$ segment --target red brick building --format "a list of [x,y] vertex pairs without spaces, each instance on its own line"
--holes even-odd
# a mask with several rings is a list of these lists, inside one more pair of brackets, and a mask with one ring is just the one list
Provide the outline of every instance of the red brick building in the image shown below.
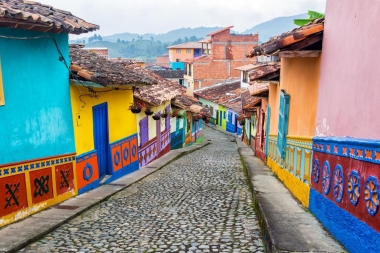
[[[258,42],[258,34],[241,35],[231,34],[230,29],[234,26],[230,26],[207,35],[209,38],[199,41],[202,45],[204,54],[202,56],[186,60],[185,77],[184,75],[185,85],[188,89],[188,94],[192,94],[194,90],[214,84],[222,82],[230,78],[240,77],[240,71],[234,68],[256,62],[256,58],[247,58],[246,56],[252,47],[256,46]],[[211,50],[207,50],[207,48],[211,48]]]

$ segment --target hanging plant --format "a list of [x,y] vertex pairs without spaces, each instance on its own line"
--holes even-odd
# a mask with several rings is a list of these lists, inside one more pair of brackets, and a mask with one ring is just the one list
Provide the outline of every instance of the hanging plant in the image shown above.
[[164,111],[161,115],[161,118],[165,118],[168,117],[168,112]]
[[140,113],[144,105],[143,104],[136,101],[133,102],[135,103],[131,103],[131,107],[130,105],[129,110],[133,111],[132,112],[132,113],[136,114]]
[[155,120],[160,120],[160,115],[156,113],[157,114],[155,114],[151,117]]
[[178,114],[176,115],[177,119],[184,119],[185,118],[184,114]]
[[201,119],[201,115],[193,115],[193,120],[195,121],[199,121],[197,120]]
[[146,108],[145,113],[147,116],[153,115],[154,112],[149,108]]
[[245,124],[245,119],[241,119],[239,122],[239,123],[241,126]]

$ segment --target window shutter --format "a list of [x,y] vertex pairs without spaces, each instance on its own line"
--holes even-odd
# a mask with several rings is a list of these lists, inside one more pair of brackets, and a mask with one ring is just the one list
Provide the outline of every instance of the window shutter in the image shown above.
[[266,125],[266,129],[265,131],[266,135],[265,152],[265,156],[268,156],[269,142],[269,137],[270,125],[270,121],[271,109],[269,105],[267,107],[267,114]]
[[232,123],[232,113],[230,112],[228,112],[228,122]]
[[278,141],[277,145],[278,151],[281,157],[281,158],[285,158],[286,148],[286,137],[288,130],[288,126],[289,108],[289,104],[290,96],[282,91],[281,90],[280,97],[279,120],[278,125]]
[[140,146],[142,146],[149,141],[149,129],[148,120],[148,116],[146,116],[146,117],[141,120],[140,120],[139,124],[140,130]]

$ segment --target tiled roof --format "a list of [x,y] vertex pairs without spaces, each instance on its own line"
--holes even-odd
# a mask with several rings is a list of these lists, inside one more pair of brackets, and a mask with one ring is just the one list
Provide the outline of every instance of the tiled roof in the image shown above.
[[151,84],[155,83],[155,80],[146,75],[141,74],[137,72],[132,69],[126,69],[124,64],[117,62],[113,62],[87,50],[82,49],[82,47],[78,45],[70,45],[70,54],[71,64],[70,68],[73,74],[77,75],[80,79],[93,82],[99,84],[103,86],[113,85],[146,84]]
[[255,64],[249,64],[242,66],[241,66],[233,69],[243,71],[248,71],[253,69],[257,67],[259,65]]
[[216,31],[209,34],[206,35],[208,36],[212,36],[219,33],[232,28],[235,26],[229,26],[227,27],[226,27]]
[[201,43],[197,42],[186,42],[188,43],[184,43],[171,46],[167,47],[169,49],[201,49],[202,47]]
[[165,101],[170,100],[179,95],[180,95],[187,91],[179,84],[164,78],[150,70],[142,68],[138,66],[134,65],[129,65],[125,68],[131,68],[142,75],[146,75],[153,79],[157,83],[149,86],[136,87],[134,93],[134,97],[144,102],[146,102],[153,106],[157,106],[161,104]]
[[248,111],[250,111],[261,102],[261,98],[255,98],[251,96],[249,91],[247,89],[247,91],[241,94],[242,104],[242,106],[243,110]]
[[250,82],[254,81],[269,75],[279,70],[281,66],[280,63],[273,63],[269,64],[261,65],[256,65],[256,67],[249,72],[249,74]]
[[203,39],[197,42],[202,43],[210,43],[213,41],[209,38],[204,38],[206,39]]
[[221,104],[224,106],[232,110],[238,114],[239,115],[241,115],[243,113],[242,108],[242,102],[241,95],[239,95],[239,96],[233,99],[231,99]]
[[193,113],[200,114],[207,116],[211,116],[209,113],[209,109],[199,104],[199,100],[191,96],[184,94],[180,94],[182,95],[177,96],[172,100],[172,104],[178,107],[191,112]]
[[269,93],[269,82],[253,82],[248,88],[249,91],[251,96],[258,97],[268,97]]
[[240,87],[240,79],[234,79],[234,80],[217,84],[196,90],[195,89],[194,94],[205,99],[215,103],[220,104],[226,101],[236,97],[238,94],[239,96],[238,90]]
[[184,77],[185,71],[183,70],[153,70],[155,73],[163,77],[168,79],[171,78],[176,79],[180,79]]
[[99,26],[94,24],[89,23],[71,14],[70,12],[54,8],[54,7],[37,2],[25,0],[0,0],[0,27],[6,27],[23,29],[41,31],[39,32],[66,33],[79,34],[94,31],[99,29]]
[[253,57],[257,55],[268,55],[283,49],[285,49],[290,46],[317,34],[322,33],[324,29],[324,18],[320,18],[314,20],[310,23],[290,31],[284,33],[279,36],[272,37],[270,40],[262,44],[255,46],[247,55],[247,57]]

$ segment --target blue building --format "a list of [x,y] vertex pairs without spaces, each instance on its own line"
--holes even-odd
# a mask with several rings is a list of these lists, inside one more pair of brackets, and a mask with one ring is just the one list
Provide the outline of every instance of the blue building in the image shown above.
[[70,64],[68,38],[68,33],[79,34],[100,29],[97,25],[90,24],[68,12],[59,10],[39,3],[14,0],[5,1],[1,0],[2,11],[0,15],[0,62],[0,117],[3,124],[0,124],[0,192],[3,197],[0,201],[0,227],[25,217],[40,210],[69,198],[77,194],[75,179],[75,149],[69,86],[69,68]]

